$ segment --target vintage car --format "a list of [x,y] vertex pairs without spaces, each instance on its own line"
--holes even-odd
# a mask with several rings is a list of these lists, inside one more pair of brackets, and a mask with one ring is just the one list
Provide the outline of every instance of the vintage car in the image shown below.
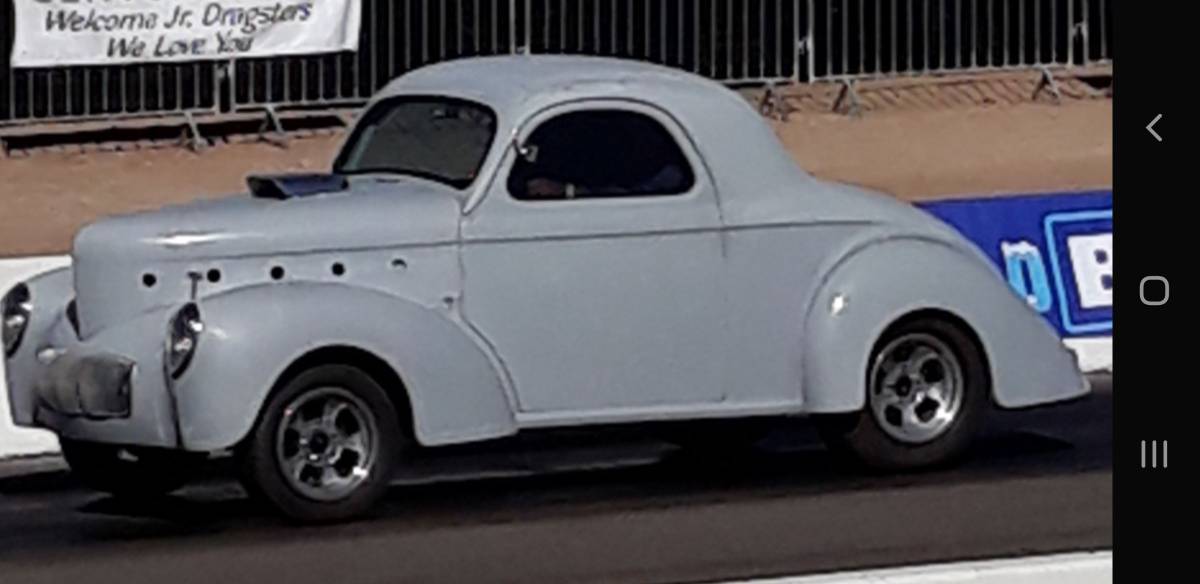
[[366,511],[413,449],[495,439],[538,428],[695,420],[813,417],[832,444],[874,468],[908,469],[943,463],[961,455],[989,407],[1019,408],[1082,396],[1089,387],[1055,333],[1005,282],[983,254],[943,222],[888,196],[816,179],[799,168],[755,109],[730,89],[691,74],[642,63],[587,57],[515,56],[461,60],[423,68],[397,79],[370,100],[326,175],[252,176],[249,194],[98,221],[79,231],[69,267],[41,275],[11,289],[3,300],[3,342],[14,422],[57,432],[67,461],[86,483],[119,494],[152,494],[176,489],[192,456],[233,452],[248,489],[299,521],[341,519]]

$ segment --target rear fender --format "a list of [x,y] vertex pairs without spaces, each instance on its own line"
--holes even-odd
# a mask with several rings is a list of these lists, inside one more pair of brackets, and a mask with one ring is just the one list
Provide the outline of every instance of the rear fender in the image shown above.
[[863,243],[844,256],[827,274],[808,308],[804,338],[804,410],[814,412],[840,412],[861,409],[866,396],[866,372],[873,348],[888,326],[908,314],[928,310],[943,311],[965,322],[978,338],[988,363],[994,401],[1004,407],[1022,407],[1077,397],[1088,390],[1073,357],[1050,326],[1015,294],[991,266],[967,249],[953,243],[932,238],[890,236]]

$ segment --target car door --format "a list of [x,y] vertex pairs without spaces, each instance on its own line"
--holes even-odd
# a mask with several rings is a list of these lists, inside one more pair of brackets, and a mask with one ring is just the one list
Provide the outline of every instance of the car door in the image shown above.
[[530,420],[563,421],[565,417],[621,419],[685,414],[690,406],[718,402],[723,398],[721,378],[722,296],[720,284],[722,253],[718,204],[710,177],[681,126],[654,107],[620,100],[597,100],[550,108],[530,119],[518,134],[524,147],[510,147],[484,198],[463,220],[463,314],[493,348],[511,377],[520,411]]

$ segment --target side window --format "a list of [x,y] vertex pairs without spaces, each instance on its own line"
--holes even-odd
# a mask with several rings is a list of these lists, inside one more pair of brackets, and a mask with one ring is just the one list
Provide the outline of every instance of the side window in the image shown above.
[[685,193],[693,186],[695,178],[687,159],[671,134],[653,118],[644,114],[620,110],[587,110],[567,113],[551,119],[537,127],[526,142],[526,153],[517,157],[506,186],[513,197],[522,200],[555,200],[584,198],[671,195]]

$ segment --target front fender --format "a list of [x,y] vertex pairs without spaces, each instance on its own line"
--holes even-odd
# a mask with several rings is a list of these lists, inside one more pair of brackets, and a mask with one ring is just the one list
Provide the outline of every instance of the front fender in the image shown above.
[[404,382],[410,400],[416,437],[422,444],[435,445],[498,437],[516,432],[513,412],[500,375],[486,354],[447,309],[423,306],[379,291],[331,283],[297,282],[247,287],[205,298],[198,302],[205,328],[197,344],[193,360],[175,387],[183,443],[188,450],[215,450],[231,447],[249,433],[272,387],[291,363],[315,349],[333,346],[352,347],[370,352],[392,367]]
[[[24,282],[30,291],[33,307],[33,311],[19,347],[12,357],[7,360],[5,370],[12,418],[17,425],[28,426],[33,424],[34,407],[33,396],[28,390],[32,385],[32,380],[37,367],[36,355],[38,348],[42,345],[73,294],[73,277],[71,267],[61,267],[37,275]],[[0,296],[8,292],[0,289]]]
[[[1087,392],[1087,384],[1079,372],[1073,355],[1066,349],[1051,327],[1017,297],[990,265],[959,245],[933,238],[891,235],[861,244],[846,255],[828,272],[806,312],[804,364],[805,410],[815,412],[855,411],[863,406],[867,368],[874,345],[890,324],[907,314],[930,309],[951,313],[966,322],[978,336],[989,364],[994,401],[1004,407],[1021,407],[1076,397]],[[834,301],[839,294],[844,300],[841,312],[834,313]]]

